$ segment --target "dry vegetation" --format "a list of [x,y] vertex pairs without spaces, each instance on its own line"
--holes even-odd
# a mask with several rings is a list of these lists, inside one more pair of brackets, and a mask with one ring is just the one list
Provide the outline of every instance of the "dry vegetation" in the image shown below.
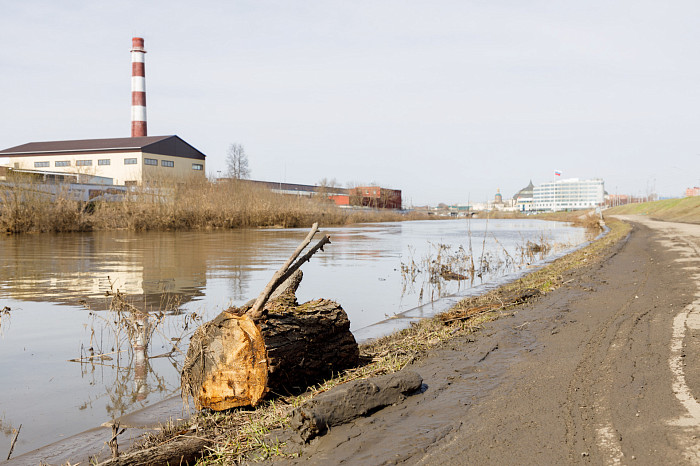
[[623,205],[612,208],[606,211],[606,215],[627,214],[631,214],[644,215],[656,220],[680,222],[700,224],[700,196],[671,199],[641,203]]
[[0,231],[12,234],[31,232],[61,232],[124,229],[140,231],[147,230],[182,230],[251,227],[307,227],[316,221],[325,226],[365,222],[394,221],[423,218],[414,215],[408,216],[395,211],[347,210],[339,208],[322,196],[311,198],[275,194],[266,189],[238,182],[211,183],[205,179],[185,183],[168,182],[135,189],[119,200],[111,202],[99,201],[87,203],[72,200],[67,188],[60,187],[55,197],[41,192],[38,185],[17,179],[15,183],[0,185]]
[[611,219],[609,233],[599,240],[509,284],[480,296],[465,299],[444,314],[415,323],[411,327],[361,346],[360,350],[362,363],[359,367],[346,371],[298,396],[292,397],[281,397],[265,402],[256,409],[213,413],[204,412],[195,414],[186,424],[164,426],[160,434],[148,436],[142,447],[161,445],[177,437],[206,437],[212,440],[212,445],[206,452],[206,457],[197,464],[235,464],[243,460],[255,460],[290,454],[290,450],[269,438],[268,434],[273,430],[286,426],[291,411],[308,399],[333,387],[349,381],[398,371],[427,354],[432,349],[456,337],[465,337],[477,331],[484,323],[508,314],[509,309],[530,297],[548,293],[562,285],[565,276],[576,269],[596,263],[605,257],[608,249],[629,233],[630,225]]

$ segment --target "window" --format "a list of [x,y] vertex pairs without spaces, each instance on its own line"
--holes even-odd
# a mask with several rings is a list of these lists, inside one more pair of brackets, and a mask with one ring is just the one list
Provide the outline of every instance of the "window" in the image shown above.
[[48,167],[50,166],[50,162],[46,161],[44,162],[34,162],[34,167],[37,168]]
[[161,163],[162,166],[165,167],[174,167],[174,161],[164,160],[162,160]]
[[124,160],[124,164],[126,165],[137,164],[137,158],[125,158]]
[[111,160],[109,159],[98,159],[98,165],[111,165]]
[[192,169],[195,170],[199,170],[199,171],[203,170],[203,166],[204,165],[200,164],[193,163],[192,165]]
[[92,166],[92,160],[77,160],[76,162],[76,166]]
[[144,158],[144,165],[150,165],[157,166],[158,164],[158,160],[156,159],[148,158]]
[[55,161],[55,167],[62,167],[69,166],[71,165],[70,161]]

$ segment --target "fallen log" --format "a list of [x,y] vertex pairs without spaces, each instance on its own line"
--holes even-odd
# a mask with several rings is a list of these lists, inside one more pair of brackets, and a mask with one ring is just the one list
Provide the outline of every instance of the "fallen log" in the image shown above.
[[203,457],[206,449],[214,443],[210,440],[194,436],[179,436],[165,443],[147,449],[139,450],[98,463],[98,466],[149,466],[182,465],[194,464]]
[[307,442],[318,435],[322,435],[331,427],[341,425],[361,416],[366,415],[376,410],[402,401],[407,395],[417,391],[422,386],[422,377],[414,371],[404,370],[396,373],[363,380],[352,381],[334,388],[313,398],[292,412],[290,426],[297,431],[303,441]]
[[196,330],[191,340],[183,368],[181,389],[183,398],[193,397],[196,409],[208,408],[218,410],[248,405],[255,406],[269,391],[278,394],[297,393],[337,372],[356,365],[359,359],[359,349],[352,333],[347,315],[338,303],[324,299],[318,299],[299,305],[295,293],[303,276],[299,267],[331,241],[327,235],[304,255],[299,257],[317,229],[316,223],[311,231],[285,264],[274,276],[257,299],[239,308],[230,308]]

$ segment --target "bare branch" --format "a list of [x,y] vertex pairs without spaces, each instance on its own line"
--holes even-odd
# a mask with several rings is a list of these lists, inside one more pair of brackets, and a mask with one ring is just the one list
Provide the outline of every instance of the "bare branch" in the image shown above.
[[318,230],[318,223],[314,223],[308,235],[296,249],[290,257],[285,263],[273,276],[259,296],[253,305],[251,309],[247,312],[253,320],[258,320],[262,315],[264,306],[272,293],[284,280],[280,280],[290,268],[291,265],[302,252],[310,242]]

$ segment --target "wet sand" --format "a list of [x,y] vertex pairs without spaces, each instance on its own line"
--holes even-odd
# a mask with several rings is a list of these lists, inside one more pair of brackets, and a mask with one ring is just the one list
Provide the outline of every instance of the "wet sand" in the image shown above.
[[698,262],[700,247],[700,226],[644,221],[636,224],[628,240],[617,245],[607,260],[564,278],[565,286],[534,302],[523,305],[504,318],[488,323],[475,335],[451,341],[408,368],[421,374],[428,389],[397,404],[338,428],[304,446],[291,443],[287,451],[301,456],[291,459],[274,458],[274,464],[552,464],[573,463],[610,464],[634,462],[640,464],[691,464],[699,461],[697,437],[700,433],[700,405],[694,399],[700,395],[700,312]]

